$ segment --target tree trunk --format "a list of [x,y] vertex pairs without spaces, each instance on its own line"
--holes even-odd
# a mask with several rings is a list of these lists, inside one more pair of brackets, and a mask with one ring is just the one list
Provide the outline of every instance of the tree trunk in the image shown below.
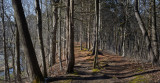
[[46,66],[45,53],[44,49],[43,38],[42,33],[43,35],[42,26],[42,20],[41,11],[39,3],[39,0],[35,0],[36,6],[37,22],[38,30],[38,36],[40,44],[40,52],[42,56],[42,66],[43,64],[42,68],[43,76],[46,77],[47,77],[47,71]]
[[[12,53],[12,62],[13,70],[13,74],[15,82],[16,82],[16,78],[18,77],[16,77],[15,64],[15,52],[14,54],[15,50],[15,48],[14,46]],[[14,45],[15,45],[15,44],[14,43]]]
[[9,70],[8,61],[7,49],[6,44],[7,46],[6,41],[6,31],[4,30],[6,30],[5,26],[4,17],[4,4],[3,0],[2,0],[1,4],[2,2],[2,21],[3,35],[3,46],[4,60],[5,60],[4,63],[5,69],[4,70],[5,76],[4,74],[4,79],[5,81],[10,80]]
[[126,30],[128,22],[128,2],[129,4],[128,0],[126,0],[126,6],[124,11],[125,15],[124,17],[125,23],[123,29],[123,38],[122,42],[123,40],[122,49],[122,55],[124,58],[125,54],[125,46],[126,34]]
[[[66,30],[65,25],[66,27],[66,23],[65,21],[63,28],[63,38],[64,36],[63,41],[63,59],[65,59],[65,55],[66,49],[65,51],[66,47]],[[66,16],[65,17],[66,19]],[[67,61],[67,60],[66,59],[66,61]]]
[[68,54],[69,51],[69,47],[68,49],[69,45],[69,41],[68,43],[69,39],[69,22],[70,24],[69,19],[69,7],[70,3],[69,5],[69,0],[66,0],[66,54],[65,52],[66,56],[66,64],[68,64],[68,61],[69,57],[68,59],[69,53]]
[[152,7],[151,6],[152,10],[152,21],[151,34],[151,41],[152,39],[151,43],[153,51],[153,55],[152,62],[153,64],[157,64],[157,63],[159,59],[159,54],[158,47],[157,34],[157,30],[156,32],[157,28],[156,17],[156,4],[155,6],[156,1],[154,0],[151,1]]
[[[61,25],[62,27],[61,23],[61,19],[62,21],[61,16],[61,8],[59,8],[59,60],[60,66],[60,70],[62,70],[62,61],[61,54],[62,56],[61,51]],[[62,2],[62,0],[61,0],[61,4]]]
[[[89,19],[88,26],[88,50],[90,50],[90,33],[91,21],[91,15],[89,15]],[[91,4],[89,4],[89,11],[91,14]]]
[[123,32],[122,45],[122,55],[124,58],[125,54],[125,39],[126,31],[126,27],[123,27]]
[[[84,49],[83,48],[82,42],[82,38],[83,32],[82,34],[83,22],[83,15],[81,13],[81,18],[80,31],[80,50]],[[83,1],[81,1],[81,12],[83,12]]]
[[[18,29],[16,24],[16,41],[15,45],[16,45],[15,53],[15,57],[16,69],[15,67],[16,71],[16,79],[18,83],[21,83],[21,74],[20,61],[20,40],[19,42],[20,38],[19,40],[19,34]],[[16,22],[16,21],[15,20],[15,22]]]
[[95,46],[95,50],[94,59],[93,68],[97,68],[95,67],[98,66],[98,34],[99,20],[99,15],[100,13],[99,8],[99,3],[100,5],[99,0],[95,0],[95,15],[96,27],[95,25],[96,31],[96,35]]
[[30,67],[30,71],[32,75],[30,75],[31,77],[31,81],[34,82],[44,81],[43,75],[42,74],[40,70],[40,67],[39,67],[36,55],[35,50],[33,46],[29,32],[27,23],[24,13],[22,5],[21,0],[12,0],[12,6],[13,4],[15,18],[17,22],[18,31],[21,36],[20,35],[21,39],[20,37],[23,46],[24,52],[25,55],[27,56],[29,65]]
[[52,6],[53,20],[53,31],[51,32],[52,38],[51,45],[52,43],[51,48],[50,63],[49,61],[51,67],[52,66],[55,64],[56,60],[55,61],[56,57],[55,59],[56,53],[56,42],[57,44],[56,40],[57,34],[56,36],[58,25],[58,4],[55,4],[57,2],[51,1],[53,2],[51,3],[55,5],[53,5]]
[[73,19],[74,15],[73,17],[74,13],[74,0],[68,0],[69,15],[68,18],[69,16],[69,42],[68,40],[69,44],[69,53],[68,51],[69,55],[69,60],[67,69],[67,73],[73,73],[74,71],[75,58],[74,55],[74,20]]
[[[135,0],[135,15],[141,30],[147,45],[149,52],[150,57],[151,55],[151,59],[153,63],[156,62],[156,58],[159,58],[155,56],[151,45],[151,39],[150,41],[148,33],[145,27],[141,17],[139,13],[138,6],[138,0]],[[155,34],[154,31],[156,30],[153,30],[152,33]],[[156,48],[158,47],[154,47]],[[154,29],[155,29],[155,28],[154,27]],[[155,37],[154,36],[154,38],[155,38]],[[152,40],[153,40],[153,39],[152,38]],[[156,44],[155,43],[155,45],[156,45]],[[155,50],[156,50],[157,49],[155,49]],[[155,60],[154,61],[154,59],[155,59]]]

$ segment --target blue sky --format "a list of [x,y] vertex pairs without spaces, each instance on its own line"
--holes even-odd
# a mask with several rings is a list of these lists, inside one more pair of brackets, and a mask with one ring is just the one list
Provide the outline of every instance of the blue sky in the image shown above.
[[[35,0],[21,0],[22,2],[23,7],[25,15],[27,16],[28,15],[35,14]],[[14,19],[13,15],[14,17],[14,10],[13,9],[11,0],[4,0],[4,5],[5,11],[9,17],[10,15],[11,17],[12,22]],[[43,9],[41,10],[45,11],[45,5],[42,5]],[[46,2],[44,1],[46,0],[42,0],[42,3]]]

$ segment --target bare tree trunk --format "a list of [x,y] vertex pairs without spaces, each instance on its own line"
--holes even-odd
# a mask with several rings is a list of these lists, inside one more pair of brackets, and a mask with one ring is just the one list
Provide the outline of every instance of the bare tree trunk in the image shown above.
[[69,57],[68,59],[69,53],[69,47],[68,49],[69,45],[69,41],[68,43],[69,39],[69,22],[70,24],[69,19],[69,4],[70,6],[69,0],[66,0],[66,14],[67,12],[66,17],[66,54],[65,52],[66,56],[66,64],[68,64],[68,61]]
[[122,45],[122,55],[124,58],[125,54],[125,39],[126,31],[126,27],[123,27],[123,32]]
[[139,13],[138,6],[138,0],[135,0],[135,15],[141,30],[145,40],[146,40],[146,43],[149,51],[151,52],[151,43],[146,29],[144,26],[144,24],[141,17]]
[[122,49],[122,55],[124,58],[125,54],[125,46],[126,34],[126,30],[128,22],[128,6],[129,2],[130,1],[126,0],[126,6],[124,12],[125,14],[124,18],[125,22],[124,26],[125,25],[123,28],[123,39],[122,42],[123,40]]
[[[56,2],[52,1],[53,2],[51,3],[55,5],[53,5],[52,6],[53,20],[53,31],[51,32],[52,36],[52,40],[51,45],[52,43],[51,47],[51,51],[50,60],[49,64],[50,62],[50,66],[53,66],[55,64],[56,60],[55,61],[56,51],[56,42],[57,44],[56,40],[57,34],[56,36],[58,25],[58,4],[57,3],[60,1]],[[56,3],[57,4],[55,4],[55,3]]]
[[[91,14],[89,16],[88,29],[88,50],[90,50],[90,34],[91,22]],[[89,5],[89,12],[91,13],[91,2]]]
[[[65,51],[66,47],[66,30],[65,25],[66,27],[66,23],[65,21],[63,28],[63,38],[64,36],[63,41],[63,59],[65,59],[65,55],[66,49]],[[65,17],[66,19],[66,16]]]
[[21,38],[19,39],[21,39],[24,51],[24,54],[27,56],[28,60],[28,61],[30,68],[31,71],[30,71],[32,75],[30,75],[31,77],[31,81],[34,82],[44,81],[43,75],[42,74],[40,70],[40,67],[39,67],[36,55],[35,50],[33,46],[29,32],[27,23],[24,13],[22,5],[21,0],[12,0],[12,4],[14,9],[14,14],[17,22],[18,32],[19,32],[21,36],[20,36]]
[[[15,51],[15,46],[14,47],[12,52],[12,66],[13,66],[13,76],[14,76],[14,79],[16,83],[16,71],[15,71],[15,53],[14,52]],[[14,44],[15,45],[15,44]]]
[[68,0],[69,12],[69,42],[68,40],[69,44],[69,53],[68,51],[69,55],[69,60],[67,69],[67,73],[73,73],[74,71],[75,58],[74,55],[74,20],[73,19],[74,15],[73,17],[74,13],[74,0]]
[[[16,71],[16,79],[18,83],[21,83],[21,74],[20,61],[20,42],[18,28],[16,24],[16,41],[15,45],[16,45],[15,53],[15,57],[16,69],[15,67]],[[16,21],[15,20],[15,22],[16,22]]]
[[25,62],[24,60],[25,68],[25,72],[24,70],[25,74],[25,75],[28,79],[29,75],[29,69],[28,65],[29,67],[27,56],[24,56],[24,58]]
[[[60,66],[60,70],[62,70],[63,66],[62,68],[62,64],[61,51],[61,25],[62,27],[61,23],[61,19],[62,21],[61,16],[61,8],[59,8],[59,60]],[[61,0],[61,4],[62,2],[62,0]]]
[[[88,23],[88,46],[87,47],[89,51],[90,48],[90,21]],[[90,20],[90,18],[88,19]],[[90,16],[89,15],[89,17],[90,17]]]
[[46,77],[47,77],[47,71],[46,66],[45,53],[44,49],[43,38],[42,33],[43,35],[42,26],[42,18],[41,11],[39,3],[39,0],[35,0],[36,6],[37,22],[38,30],[38,36],[40,44],[40,48],[41,52],[40,50],[42,57],[42,63],[43,67],[42,65],[43,69],[42,67],[43,76]]
[[88,32],[87,25],[84,32],[85,34],[84,33],[85,37],[85,46],[86,50],[87,48],[88,44],[87,46],[88,42],[87,37],[88,37],[87,32]]
[[[83,22],[83,15],[81,14],[81,18],[80,31],[80,50],[84,49],[83,48],[82,41],[83,32],[82,34]],[[83,1],[81,1],[81,13],[83,11]]]
[[153,64],[157,64],[157,63],[159,59],[159,54],[158,47],[157,34],[157,30],[156,32],[157,28],[156,17],[156,4],[155,6],[156,1],[154,0],[151,1],[152,7],[151,6],[152,10],[152,26],[151,31],[152,32],[151,35],[152,44],[151,42],[153,51],[153,57],[152,62]]
[[[48,17],[50,17],[49,13],[49,9],[47,4],[47,0],[46,2],[46,6],[47,16],[47,25],[48,29],[47,30],[48,34],[47,35],[47,55],[45,56],[49,56],[48,59],[47,63],[48,61],[49,64],[46,64],[48,65],[47,66],[48,68],[50,63],[49,62],[50,60],[50,52],[51,54],[50,50],[51,52],[50,48],[51,50],[50,41],[50,18]],[[50,71],[47,72],[50,73]]]
[[2,21],[3,35],[3,46],[4,60],[5,60],[4,63],[5,61],[4,65],[5,67],[4,72],[5,74],[4,79],[5,81],[10,80],[9,70],[8,61],[7,49],[6,44],[6,33],[5,29],[6,31],[4,20],[4,4],[3,0],[2,0],[1,4],[2,2]]
[[141,17],[139,13],[138,6],[138,0],[135,0],[135,4],[136,2],[135,7],[135,15],[141,30],[143,35],[146,40],[147,46],[150,48],[151,47],[150,42],[146,28],[145,29],[144,24]]
[[152,5],[151,0],[148,1],[150,1],[149,4],[149,12],[148,25],[148,35],[151,40],[151,33],[152,21]]
[[96,27],[95,25],[96,30],[96,34],[95,47],[95,53],[94,57],[93,68],[97,68],[95,67],[98,66],[98,34],[99,20],[99,13],[100,15],[99,8],[99,0],[95,0],[95,15]]

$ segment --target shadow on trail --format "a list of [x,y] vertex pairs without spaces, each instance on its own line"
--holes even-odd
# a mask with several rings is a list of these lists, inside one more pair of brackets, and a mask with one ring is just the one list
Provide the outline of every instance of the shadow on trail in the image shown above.
[[[108,65],[108,64],[103,66],[104,70],[105,69],[102,73],[105,75],[107,75],[111,77],[114,76],[118,78],[118,79],[122,79],[129,78],[136,76],[149,74],[159,72],[160,70],[160,69],[153,69],[147,68],[149,69],[144,69],[143,71],[139,71],[136,69],[131,69],[133,65],[134,66],[137,68],[142,67],[137,65],[139,64],[137,63],[131,63],[123,58],[120,60],[111,60],[112,59],[116,57],[110,57],[110,60],[111,61],[101,61],[104,63],[112,63],[116,65]],[[104,72],[108,70],[109,71],[113,71],[111,72]],[[125,63],[123,65],[118,63]],[[127,70],[129,68],[132,70]],[[128,71],[123,73],[124,72],[121,71]]]
[[[76,62],[75,68],[76,72],[77,75],[66,75],[54,77],[50,77],[46,79],[47,81],[47,83],[50,82],[65,80],[72,80],[87,81],[98,80],[106,81],[106,79],[109,80],[115,81],[115,83],[116,83],[123,80],[123,79],[130,78],[136,76],[149,74],[153,73],[158,72],[160,71],[160,69],[150,69],[148,66],[147,69],[142,69],[143,71],[138,70],[138,68],[141,68],[141,64],[139,64],[135,62],[131,62],[127,59],[123,57],[111,54],[112,53],[108,53],[110,55],[105,54],[107,53],[103,53],[105,55],[99,58],[99,63],[101,63],[101,68],[99,72],[92,72],[93,67],[92,69],[93,60],[92,58],[80,59],[80,60]],[[82,55],[76,58],[84,58],[88,56]],[[147,65],[146,63],[145,65]],[[116,81],[115,79],[116,77]],[[86,81],[85,83],[87,83]]]
[[[160,71],[159,69],[157,70],[152,70],[148,71],[135,74],[127,76],[122,77],[118,77],[118,79],[122,79],[132,77],[140,75],[148,74],[158,72]],[[123,74],[123,73],[122,72],[122,74]]]
[[104,79],[108,79],[113,78],[105,75],[102,76],[100,76],[88,77],[74,76],[66,76],[56,77],[52,78],[54,77],[49,77],[47,80],[47,82],[59,81],[60,80],[71,80],[69,79],[76,80],[93,80]]

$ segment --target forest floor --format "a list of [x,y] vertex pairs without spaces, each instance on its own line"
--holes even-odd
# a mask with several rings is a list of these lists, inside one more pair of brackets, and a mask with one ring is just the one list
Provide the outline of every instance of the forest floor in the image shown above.
[[[98,57],[99,67],[98,69],[93,69],[93,56],[87,56],[92,53],[86,50],[88,49],[83,49],[82,51],[78,50],[81,48],[79,46],[75,46],[75,55],[76,59],[75,66],[75,73],[71,74],[65,74],[65,72],[64,70],[60,71],[58,65],[60,64],[56,64],[53,69],[55,71],[51,73],[51,78],[47,79],[51,82],[49,83],[158,83],[158,82],[160,83],[160,67],[153,66],[149,63],[144,63],[138,62],[133,59],[128,58],[119,56],[115,54],[107,52],[103,52],[103,55],[99,55]],[[63,65],[65,62],[66,61],[63,61]]]

